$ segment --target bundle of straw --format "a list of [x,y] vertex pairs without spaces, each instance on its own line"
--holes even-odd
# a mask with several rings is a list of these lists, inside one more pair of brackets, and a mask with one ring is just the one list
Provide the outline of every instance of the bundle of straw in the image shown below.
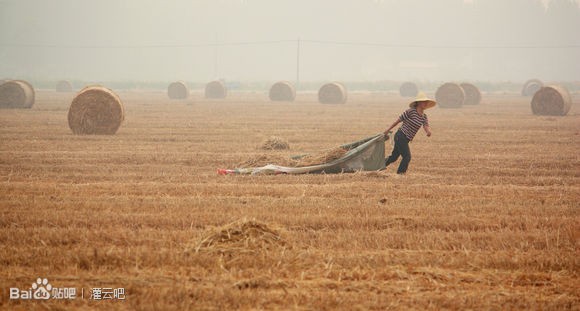
[[416,97],[419,91],[418,87],[415,83],[411,82],[405,82],[400,86],[399,93],[400,91],[400,96],[405,97]]
[[56,92],[72,92],[73,88],[71,83],[69,81],[65,80],[60,80],[62,81],[58,81],[56,85]]
[[74,98],[68,111],[68,120],[69,126],[74,134],[106,134],[111,135],[116,133],[124,119],[124,108],[120,99],[113,91],[101,86],[92,86],[82,89]]
[[221,99],[226,98],[227,94],[227,90],[225,85],[222,81],[216,80],[217,81],[212,81],[207,84],[205,88],[205,98],[212,99]]
[[270,89],[269,93],[269,97],[271,101],[294,101],[296,96],[296,92],[294,86],[289,82],[285,81],[281,81],[274,84]]
[[34,105],[35,99],[35,93],[34,89],[31,84],[25,81],[21,80],[12,80],[4,83],[0,85],[0,108],[18,108],[25,109],[30,108]]
[[527,81],[526,81],[523,87],[521,92],[522,96],[532,96],[539,90],[543,87],[543,83],[541,80],[535,79],[531,79]]
[[571,108],[571,97],[567,89],[561,86],[552,85],[550,86],[543,87],[534,94],[531,103],[532,112],[536,115],[542,115],[563,116],[567,114]]
[[285,140],[279,137],[273,136],[271,136],[262,143],[261,148],[261,149],[266,150],[286,150],[290,148],[289,143]]
[[187,99],[189,95],[189,90],[185,82],[181,81],[171,83],[168,87],[168,97],[171,99]]
[[435,96],[439,107],[444,108],[459,108],[463,106],[465,99],[465,92],[459,84],[453,83],[446,83],[441,86],[437,89]]
[[255,220],[248,220],[244,219],[229,224],[210,232],[199,242],[195,248],[196,252],[202,251],[233,252],[258,252],[265,250],[276,248],[289,248],[288,244],[281,236],[278,230],[272,229],[267,224],[259,222]]
[[323,85],[319,90],[318,95],[318,99],[320,103],[327,104],[342,104],[346,103],[347,99],[347,92],[346,87],[342,84],[337,82],[328,83]]
[[479,105],[481,101],[482,97],[480,90],[474,85],[470,83],[461,83],[460,85],[463,90],[465,94],[465,99],[464,104],[467,105]]

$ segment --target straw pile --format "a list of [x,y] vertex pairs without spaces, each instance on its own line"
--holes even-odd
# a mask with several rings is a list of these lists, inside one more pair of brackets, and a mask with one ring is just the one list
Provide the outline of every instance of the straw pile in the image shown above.
[[66,80],[60,80],[62,81],[58,81],[56,85],[56,92],[72,92],[73,90],[72,84],[68,81]]
[[435,95],[437,103],[438,103],[439,107],[444,108],[459,108],[463,106],[465,99],[465,92],[459,84],[453,83],[446,83],[441,86],[437,90]]
[[419,90],[416,84],[412,82],[405,82],[400,86],[399,93],[400,91],[400,96],[405,97],[416,97],[419,91]]
[[189,95],[189,90],[187,86],[184,82],[180,81],[178,81],[170,84],[167,91],[168,93],[168,97],[171,99],[187,99]]
[[552,86],[543,87],[534,94],[531,102],[531,106],[533,114],[538,115],[565,116],[568,113],[571,107],[571,97],[567,89],[561,86],[552,85]]
[[309,154],[292,157],[286,157],[276,154],[262,154],[249,159],[248,160],[238,164],[237,167],[241,168],[254,167],[259,167],[271,164],[288,167],[302,167],[318,165],[334,161],[343,156],[349,151],[341,147],[337,147],[315,154]]
[[212,99],[222,99],[226,97],[227,95],[227,90],[225,85],[222,81],[216,80],[217,81],[212,81],[207,84],[205,88],[205,98]]
[[543,87],[543,82],[537,79],[531,79],[527,81],[526,81],[523,87],[521,92],[522,96],[532,96],[539,90]]
[[269,97],[271,101],[294,101],[296,96],[296,92],[294,86],[289,82],[285,81],[281,81],[272,85],[269,92]]
[[307,155],[297,158],[296,157],[296,162],[295,167],[303,167],[317,165],[331,162],[340,158],[349,151],[341,147],[337,147],[328,150],[324,152],[312,155]]
[[259,222],[255,220],[248,220],[244,219],[229,224],[208,233],[195,247],[195,252],[204,251],[211,251],[221,253],[255,253],[267,250],[290,248],[290,246],[281,236],[278,230],[270,228],[267,224]]
[[279,137],[273,136],[271,136],[263,142],[260,148],[264,150],[286,150],[290,148],[289,143],[285,140]]
[[74,97],[68,112],[68,120],[69,126],[74,134],[108,134],[110,135],[115,134],[124,119],[124,108],[122,103],[118,96],[110,90],[101,86],[91,86],[83,89]]
[[342,104],[346,103],[347,99],[347,92],[345,86],[340,83],[336,82],[331,82],[333,83],[328,83],[322,86],[319,90],[318,95],[318,99],[320,103],[327,104]]
[[480,90],[474,85],[470,83],[461,83],[461,85],[460,85],[463,90],[465,94],[465,99],[464,104],[467,105],[479,105],[481,101],[482,96]]
[[25,81],[21,80],[12,80],[4,83],[0,85],[0,108],[19,108],[24,109],[31,108],[35,101],[35,92],[31,84]]

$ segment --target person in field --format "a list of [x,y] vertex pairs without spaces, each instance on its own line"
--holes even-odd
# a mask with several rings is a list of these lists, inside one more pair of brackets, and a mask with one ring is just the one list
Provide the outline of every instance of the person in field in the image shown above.
[[397,174],[405,174],[411,159],[411,154],[409,145],[420,128],[423,127],[428,137],[432,136],[427,116],[424,111],[435,106],[436,102],[426,96],[423,92],[419,92],[415,100],[410,104],[410,108],[401,114],[397,120],[385,131],[385,140],[389,139],[388,133],[401,122],[403,123],[396,133],[394,139],[394,147],[390,156],[385,159],[385,167],[398,160],[401,155],[402,159],[397,170]]

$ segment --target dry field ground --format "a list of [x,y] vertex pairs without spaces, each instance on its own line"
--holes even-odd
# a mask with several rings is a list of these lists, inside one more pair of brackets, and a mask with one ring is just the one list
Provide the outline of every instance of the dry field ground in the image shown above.
[[[284,155],[319,151],[381,132],[404,110],[409,100],[388,94],[350,94],[347,105],[334,106],[317,104],[314,94],[299,95],[296,103],[270,103],[262,93],[233,94],[225,101],[206,101],[198,93],[186,101],[170,101],[163,92],[119,92],[126,108],[126,121],[115,136],[73,136],[67,125],[67,111],[73,95],[40,90],[32,110],[0,110],[0,309],[62,309],[75,308],[163,310],[295,309],[299,310],[472,309],[580,309],[580,101],[578,95],[568,117],[532,116],[528,98],[512,95],[484,95],[483,104],[458,110],[429,109],[433,136],[429,139],[421,131],[411,145],[413,156],[408,176],[396,176],[396,164],[383,172],[330,175],[218,176],[215,169],[228,168],[265,152],[256,147],[272,134],[289,140],[291,147]],[[243,219],[253,219],[275,229],[285,244],[260,244],[218,249],[195,247],[218,227]],[[72,287],[85,290],[85,298],[68,301],[33,301],[9,300],[9,287],[28,289],[37,277],[46,277],[54,287]],[[90,288],[125,288],[125,301],[99,301],[87,299]]]

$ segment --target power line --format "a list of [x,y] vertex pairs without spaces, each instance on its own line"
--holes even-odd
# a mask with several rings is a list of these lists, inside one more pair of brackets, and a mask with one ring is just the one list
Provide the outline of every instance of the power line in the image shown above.
[[[251,41],[229,42],[210,43],[194,44],[153,44],[131,45],[70,45],[48,44],[22,43],[0,43],[0,47],[11,48],[45,48],[68,49],[153,49],[176,48],[222,47],[229,46],[248,46],[269,45],[293,43],[297,43],[297,40],[273,40],[269,41]],[[299,41],[303,44],[335,45],[350,46],[359,46],[389,48],[406,48],[429,49],[573,49],[580,48],[580,44],[546,45],[431,45],[409,44],[400,44],[369,42],[343,41],[312,40],[303,39]]]
[[487,46],[481,45],[425,45],[403,44],[374,43],[372,42],[334,41],[316,40],[302,40],[302,42],[331,45],[340,45],[363,46],[394,48],[423,48],[446,49],[557,49],[580,48],[580,44],[576,45],[575,44],[565,45],[548,45],[544,46],[534,45],[515,45],[511,46],[505,45],[491,45]]

